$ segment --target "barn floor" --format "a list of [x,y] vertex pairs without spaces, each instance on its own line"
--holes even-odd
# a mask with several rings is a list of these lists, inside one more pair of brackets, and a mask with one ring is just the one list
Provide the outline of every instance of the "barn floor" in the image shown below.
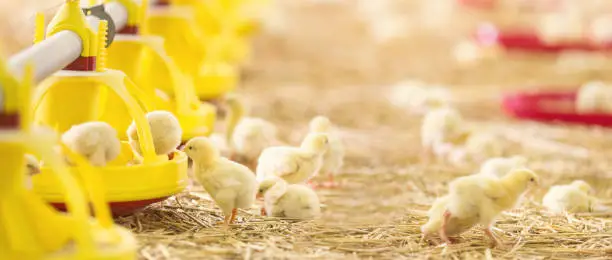
[[[237,224],[227,231],[212,224],[222,219],[220,213],[198,186],[191,187],[190,191],[118,222],[135,231],[141,243],[140,256],[144,259],[352,259],[362,258],[383,259],[479,259],[483,258],[534,259],[608,259],[612,253],[612,221],[608,214],[552,217],[546,215],[539,203],[546,187],[580,177],[594,184],[598,197],[610,197],[610,164],[606,158],[610,156],[612,140],[609,129],[519,122],[505,117],[498,106],[501,91],[557,85],[564,88],[592,79],[610,79],[609,68],[579,65],[580,58],[569,57],[570,65],[556,65],[556,57],[515,53],[469,65],[457,64],[451,54],[452,47],[473,28],[477,19],[493,15],[464,10],[441,22],[440,29],[454,24],[453,30],[427,30],[415,25],[403,38],[378,46],[355,14],[354,7],[340,1],[332,3],[306,4],[287,4],[289,33],[281,36],[263,35],[254,40],[255,54],[252,63],[245,70],[246,78],[241,90],[251,105],[253,115],[270,119],[281,127],[284,140],[296,144],[305,133],[308,120],[318,114],[328,115],[341,128],[348,151],[346,165],[338,178],[342,185],[335,189],[319,189],[318,193],[325,205],[323,219],[309,222],[264,218],[247,212],[242,213]],[[530,158],[530,167],[543,177],[542,187],[517,210],[503,215],[497,224],[496,232],[506,243],[501,247],[489,250],[478,227],[463,235],[460,243],[446,247],[420,241],[420,227],[426,220],[425,213],[432,201],[446,190],[446,183],[456,177],[472,173],[478,166],[474,163],[458,167],[441,162],[426,164],[419,161],[420,144],[419,131],[421,117],[392,106],[384,97],[389,85],[408,78],[420,79],[450,87],[456,98],[456,105],[467,119],[486,130],[514,134],[515,138],[503,140],[508,155],[523,154]],[[532,140],[544,140],[556,145],[569,145],[568,149],[548,148],[537,144]],[[589,149],[590,156],[581,156],[579,149]],[[607,57],[587,58],[587,64]],[[405,14],[416,11],[408,7]]]
[[[512,53],[470,65],[463,65],[454,61],[451,48],[472,30],[478,19],[500,17],[469,10],[455,11],[433,29],[420,25],[416,18],[410,21],[412,25],[403,37],[385,44],[375,44],[348,1],[287,1],[286,7],[288,32],[283,35],[261,35],[254,40],[254,57],[245,70],[245,79],[239,91],[249,101],[253,115],[269,119],[278,125],[285,141],[296,145],[305,133],[308,120],[318,114],[328,115],[343,134],[348,153],[344,168],[338,176],[339,188],[317,190],[324,206],[322,219],[304,222],[260,217],[250,212],[241,212],[237,224],[226,230],[213,224],[223,219],[220,212],[196,183],[186,192],[131,216],[118,219],[118,223],[134,231],[140,243],[139,255],[141,259],[479,259],[610,259],[612,252],[612,213],[554,217],[548,216],[540,206],[541,197],[548,186],[582,178],[593,184],[599,198],[609,198],[612,194],[611,177],[612,131],[601,128],[544,124],[516,121],[505,116],[499,108],[500,94],[504,91],[550,86],[571,87],[588,80],[612,80],[608,57],[596,57],[608,61],[607,66],[590,67],[572,62],[570,66],[558,66],[553,56]],[[444,246],[420,241],[420,227],[426,220],[425,213],[433,200],[446,192],[446,184],[455,177],[470,174],[479,166],[473,163],[457,167],[443,162],[425,163],[419,161],[421,116],[412,114],[391,105],[384,96],[392,83],[411,78],[441,84],[453,90],[456,105],[466,119],[485,130],[521,137],[502,140],[508,155],[523,154],[530,159],[530,167],[542,176],[542,186],[517,210],[503,214],[496,226],[496,233],[506,244],[489,250],[478,227],[464,234],[459,244]],[[541,139],[555,145],[566,145],[570,148],[546,147],[535,142]],[[406,4],[406,17],[416,12],[415,5]],[[582,156],[580,149],[588,149],[590,155]]]

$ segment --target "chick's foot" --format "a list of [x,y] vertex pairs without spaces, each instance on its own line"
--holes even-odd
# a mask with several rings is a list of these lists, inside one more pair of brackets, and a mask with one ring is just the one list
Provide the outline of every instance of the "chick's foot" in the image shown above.
[[495,236],[491,229],[491,227],[487,227],[489,228],[484,229],[484,233],[490,240],[493,248],[497,246],[502,245],[501,241]]
[[448,236],[446,233],[446,228],[449,220],[451,216],[451,213],[447,210],[446,210],[443,215],[443,218],[441,226],[439,233],[440,237],[444,243],[448,244],[452,244],[453,242]]

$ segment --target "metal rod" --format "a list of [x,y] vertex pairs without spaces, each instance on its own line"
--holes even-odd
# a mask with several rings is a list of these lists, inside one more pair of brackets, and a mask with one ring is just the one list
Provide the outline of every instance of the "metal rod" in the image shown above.
[[[66,30],[57,33],[11,57],[8,62],[8,67],[12,74],[18,78],[23,76],[24,69],[28,63],[32,62],[34,75],[34,82],[37,83],[56,72],[62,69],[71,63],[79,57],[82,51],[82,40],[76,33]],[[128,17],[127,9],[122,5],[116,2],[105,5],[105,9],[112,19],[116,26],[117,31],[126,26]],[[87,20],[88,24],[95,30],[97,30],[99,19],[88,15]]]

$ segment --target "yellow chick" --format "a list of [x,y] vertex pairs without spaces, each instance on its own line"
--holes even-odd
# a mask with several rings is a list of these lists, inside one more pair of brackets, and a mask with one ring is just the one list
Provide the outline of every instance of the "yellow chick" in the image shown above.
[[579,113],[612,113],[612,86],[599,81],[593,81],[582,85],[578,91],[576,99],[576,111]]
[[579,16],[575,13],[558,13],[556,14],[548,14],[543,16],[537,28],[540,37],[544,42],[551,43],[568,42],[580,40],[585,36],[584,28]]
[[121,146],[120,141],[117,136],[117,132],[107,122],[88,122],[73,126],[61,136],[61,141],[70,149],[86,158],[94,166],[104,166],[110,161],[114,160],[121,153]]
[[32,176],[40,173],[40,163],[36,157],[30,154],[25,154],[26,164],[26,173],[25,184],[26,188],[31,189],[32,187]]
[[470,134],[465,143],[463,147],[467,156],[474,160],[481,161],[494,156],[500,156],[503,152],[503,147],[501,142],[502,138],[495,134],[483,132],[479,133],[473,132],[475,133]]
[[430,85],[424,82],[413,80],[401,82],[392,87],[386,98],[394,105],[421,114],[429,111],[435,109],[448,106],[451,101],[451,94],[446,88]]
[[345,153],[344,146],[340,137],[338,134],[334,133],[333,125],[327,117],[321,116],[317,116],[312,119],[309,125],[310,133],[322,133],[327,135],[328,141],[328,150],[324,153],[322,165],[320,169],[321,173],[328,175],[330,186],[335,186],[334,180],[334,176],[339,170],[343,166]]
[[592,189],[590,185],[584,181],[580,180],[576,180],[570,184],[564,185],[558,185],[551,187],[543,198],[543,204],[547,209],[556,214],[572,213],[593,212],[597,204],[597,199],[589,194]]
[[272,146],[278,142],[277,135],[277,129],[275,125],[261,118],[249,117],[245,117],[246,112],[243,103],[234,95],[230,95],[226,98],[225,103],[228,107],[229,112],[227,117],[224,135],[218,133],[211,135],[210,139],[220,150],[222,154],[226,154],[231,159],[237,159],[248,164],[253,169],[262,150],[268,147]]
[[293,147],[281,146],[266,148],[261,154],[259,158],[256,172],[259,183],[267,178],[280,177],[291,184],[303,183],[310,180],[320,169],[322,165],[322,160],[324,155],[328,149],[329,141],[326,134],[316,133],[310,133],[305,138],[299,147]]
[[277,143],[277,129],[275,125],[261,118],[249,117],[245,117],[245,108],[241,101],[236,96],[229,96],[226,101],[230,111],[228,122],[228,128],[226,131],[227,137],[227,141],[230,145],[231,150],[238,156],[240,156],[253,167],[262,151],[266,148],[270,147]]
[[464,126],[464,122],[458,111],[452,108],[441,108],[428,112],[425,116],[421,128],[421,140],[425,155],[429,157],[433,155],[443,155],[449,152],[449,147],[457,145],[463,144],[470,134],[469,130]]
[[465,40],[460,42],[454,47],[453,51],[453,55],[455,59],[459,64],[472,66],[482,61],[484,61],[496,59],[502,54],[503,50],[497,45],[493,45],[483,46],[477,43],[472,40]]
[[272,179],[267,179],[260,183],[257,196],[264,198],[264,211],[261,213],[267,213],[267,216],[276,217],[282,217],[298,219],[311,219],[319,217],[321,213],[319,198],[313,190],[306,186],[298,184],[289,184],[280,178],[274,178]]
[[[429,218],[428,222],[421,226],[422,239],[426,239],[432,235],[439,234],[442,223],[443,218],[442,217],[447,209],[448,204],[450,200],[449,195],[437,198],[433,203],[430,209],[427,213],[428,218]],[[471,217],[465,218],[459,218],[455,217],[448,220],[446,224],[446,233],[448,237],[449,241],[455,243],[456,239],[450,236],[458,235],[468,230],[472,227],[478,223],[478,218]]]
[[485,227],[485,235],[491,239],[495,244],[499,243],[498,239],[492,234],[491,227],[496,217],[503,211],[508,210],[514,207],[522,196],[527,190],[538,182],[537,176],[533,171],[526,169],[516,169],[501,178],[478,174],[461,177],[452,181],[449,185],[449,192],[447,196],[440,199],[435,203],[430,211],[430,220],[422,229],[425,235],[429,235],[437,229],[441,239],[448,244],[453,243],[449,236],[458,235],[466,230],[474,224],[478,223]]
[[590,36],[593,41],[598,44],[604,44],[612,42],[612,16],[606,15],[605,16],[601,16],[594,19],[590,26],[589,31]]
[[[182,129],[178,120],[173,114],[167,111],[158,110],[147,113],[146,117],[150,127],[156,154],[159,155],[163,155],[168,154],[170,157],[180,144],[182,139]],[[128,127],[127,134],[130,144],[135,153],[142,156],[142,153],[137,132],[137,128],[135,122],[131,122],[133,123]]]
[[525,168],[527,163],[527,159],[522,156],[513,156],[511,157],[499,157],[491,158],[486,161],[482,163],[478,174],[486,175],[494,177],[500,178],[515,169],[521,168]]
[[238,208],[249,208],[254,202],[257,189],[257,183],[254,175],[249,168],[220,156],[219,152],[211,141],[204,137],[197,137],[190,140],[185,144],[184,149],[185,153],[193,160],[195,178],[204,188],[215,202],[221,209],[224,215],[224,223],[226,226],[235,222]]

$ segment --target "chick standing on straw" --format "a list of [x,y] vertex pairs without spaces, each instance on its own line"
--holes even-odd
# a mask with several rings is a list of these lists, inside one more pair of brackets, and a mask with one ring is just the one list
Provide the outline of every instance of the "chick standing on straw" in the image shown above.
[[450,236],[458,235],[468,230],[475,225],[480,223],[485,229],[485,234],[496,245],[500,243],[491,230],[494,221],[501,212],[513,208],[527,190],[538,183],[537,175],[529,169],[515,169],[501,178],[478,174],[461,177],[449,183],[449,194],[435,201],[428,213],[429,221],[421,227],[424,239],[437,232],[441,239],[448,244],[455,242]]

